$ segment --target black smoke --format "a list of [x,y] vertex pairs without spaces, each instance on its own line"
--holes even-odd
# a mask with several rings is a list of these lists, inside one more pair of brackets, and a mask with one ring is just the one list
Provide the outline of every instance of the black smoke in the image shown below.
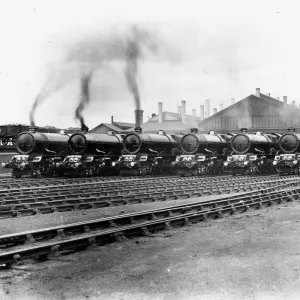
[[81,125],[81,129],[84,130],[88,131],[88,126],[85,124],[83,116],[83,111],[90,101],[90,91],[89,86],[90,88],[90,82],[92,78],[92,71],[88,71],[90,72],[83,72],[80,79],[81,85],[81,94],[79,104],[76,109],[75,112],[75,118],[79,121]]

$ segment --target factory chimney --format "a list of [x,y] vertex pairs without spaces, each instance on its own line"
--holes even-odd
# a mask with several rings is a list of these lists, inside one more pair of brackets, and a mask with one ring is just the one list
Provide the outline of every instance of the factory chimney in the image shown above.
[[159,123],[163,123],[163,106],[162,102],[158,102],[158,121]]
[[182,118],[181,117],[181,106],[178,106],[178,119]]
[[276,99],[280,101],[280,97],[276,97]]
[[200,115],[201,121],[204,120],[204,105],[200,105]]
[[219,104],[219,111],[222,111],[223,109],[223,104],[221,104],[223,103]]
[[283,100],[284,104],[287,104],[287,96],[283,96]]
[[235,98],[231,98],[231,105],[235,104]]
[[192,109],[192,122],[195,123],[196,121],[196,109]]
[[270,93],[265,94],[269,97],[270,97]]
[[296,107],[296,101],[294,99],[292,102],[292,106],[295,107]]
[[111,124],[115,123],[114,122],[114,118],[115,117],[111,116]]
[[205,101],[205,113],[207,119],[210,115],[210,101],[211,100],[207,99]]
[[259,97],[260,97],[260,88],[256,88],[256,96]]
[[217,112],[217,108],[213,108],[213,114],[216,114]]
[[182,123],[185,124],[186,122],[186,101],[184,100],[182,100],[181,110],[182,116]]
[[135,127],[137,128],[141,128],[141,127],[143,123],[143,110],[135,110]]

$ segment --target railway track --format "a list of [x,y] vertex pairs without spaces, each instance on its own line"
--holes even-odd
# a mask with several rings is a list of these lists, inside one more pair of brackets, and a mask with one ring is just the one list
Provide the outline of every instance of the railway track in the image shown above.
[[[4,178],[0,177],[0,189],[5,189],[39,187],[70,184],[96,183],[120,182],[135,181],[143,181],[151,179],[160,178],[184,178],[173,175],[151,175],[147,176],[140,177],[134,176],[128,176],[124,177],[120,176],[96,177],[84,177],[68,178],[64,177],[46,178],[23,178],[19,179],[13,178],[6,178],[7,176]],[[199,178],[207,180],[211,178],[236,178],[230,175],[218,175],[214,176],[200,176],[184,177],[185,179],[192,178]],[[261,175],[259,176],[240,176],[237,178],[269,177],[272,176],[279,176],[277,175]]]
[[212,179],[204,181],[197,178],[186,180],[175,178],[171,181],[170,179],[158,182],[154,181],[150,183],[148,179],[148,186],[136,186],[131,182],[121,187],[119,182],[115,186],[107,185],[101,187],[92,185],[88,186],[73,186],[68,189],[65,186],[58,190],[57,187],[53,190],[46,188],[35,190],[33,194],[31,190],[23,190],[19,191],[13,190],[0,191],[0,218],[16,217],[26,215],[45,214],[49,213],[83,209],[99,208],[114,205],[122,205],[146,202],[182,199],[208,195],[236,193],[272,187],[280,185],[287,186],[298,186],[298,179],[294,178],[272,178],[268,177],[264,178],[256,178],[252,178],[223,180],[216,179]]
[[0,265],[7,267],[22,260],[29,259],[44,260],[53,255],[64,254],[78,250],[83,250],[90,246],[103,245],[116,241],[141,235],[148,235],[154,232],[180,226],[189,225],[210,219],[215,219],[236,213],[265,207],[277,203],[296,200],[300,199],[300,187],[295,189],[288,189],[283,184],[275,187],[249,192],[243,195],[230,196],[220,199],[213,200],[174,206],[161,209],[152,210],[118,216],[59,226],[15,234],[0,236],[0,246],[2,250],[0,253]]

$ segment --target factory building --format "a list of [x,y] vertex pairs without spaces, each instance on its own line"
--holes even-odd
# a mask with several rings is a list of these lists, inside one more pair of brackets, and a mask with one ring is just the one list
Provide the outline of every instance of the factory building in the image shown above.
[[[158,113],[153,113],[147,122],[144,123],[142,122],[143,118],[143,111],[136,111],[136,114],[139,114],[139,119],[141,120],[140,124],[144,133],[157,133],[160,129],[170,134],[175,133],[184,133],[189,132],[191,127],[197,127],[202,118],[196,116],[196,109],[192,109],[192,115],[186,114],[186,101],[182,100],[177,113],[173,112],[163,111],[163,103],[158,101]],[[132,128],[127,131],[134,130]]]
[[259,88],[257,88],[255,93],[235,103],[232,99],[232,105],[218,112],[200,122],[199,129],[202,132],[213,130],[217,132],[237,132],[243,127],[247,128],[251,131],[275,132],[286,132],[287,128],[292,127],[299,128],[295,131],[300,131],[300,109],[296,107],[295,101],[292,101],[292,104],[288,104],[287,96],[283,96],[283,102],[270,96],[270,94],[265,94],[261,93]]
[[116,122],[115,123],[112,115],[111,119],[111,123],[102,123],[89,131],[91,133],[103,134],[107,134],[108,132],[117,133],[127,133],[127,130],[132,128],[136,125],[134,123]]

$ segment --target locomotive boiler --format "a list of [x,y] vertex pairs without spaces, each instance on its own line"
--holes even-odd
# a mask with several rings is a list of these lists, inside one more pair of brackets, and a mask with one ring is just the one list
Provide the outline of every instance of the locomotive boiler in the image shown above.
[[113,162],[117,160],[121,154],[123,147],[123,135],[110,133],[106,134],[99,134],[89,133],[86,131],[81,132],[75,133],[69,138],[68,143],[69,150],[72,155],[67,156],[64,160],[61,166],[65,174],[78,174],[82,176],[85,175],[113,175],[119,171],[114,167]]
[[280,150],[273,163],[276,168],[276,171],[280,174],[285,174],[283,173],[292,174],[300,174],[300,134],[295,132],[295,128],[289,128],[287,133],[282,135],[279,141]]
[[124,137],[123,144],[123,151],[124,153],[120,158],[118,162],[118,166],[120,170],[120,174],[130,174],[141,175],[157,173],[167,173],[172,171],[172,164],[180,150],[180,141],[183,135],[170,135],[161,130],[156,134],[147,134],[143,133],[141,128],[137,127],[134,132],[129,133]]
[[279,149],[279,140],[281,135],[277,133],[263,133],[259,132],[253,133],[248,133],[246,128],[242,128],[240,134],[235,135],[232,139],[230,144],[233,154],[228,161],[224,163],[224,165],[229,173],[234,175],[239,174],[250,174],[267,173],[274,172],[273,161],[276,153]]
[[176,168],[179,175],[199,175],[208,173],[212,174],[221,173],[223,172],[223,166],[225,155],[228,151],[228,146],[229,142],[233,135],[234,134],[215,134],[213,131],[207,134],[199,134],[197,129],[193,128],[189,134],[184,135],[181,141],[181,148],[184,154],[185,155],[181,155],[176,163]]

